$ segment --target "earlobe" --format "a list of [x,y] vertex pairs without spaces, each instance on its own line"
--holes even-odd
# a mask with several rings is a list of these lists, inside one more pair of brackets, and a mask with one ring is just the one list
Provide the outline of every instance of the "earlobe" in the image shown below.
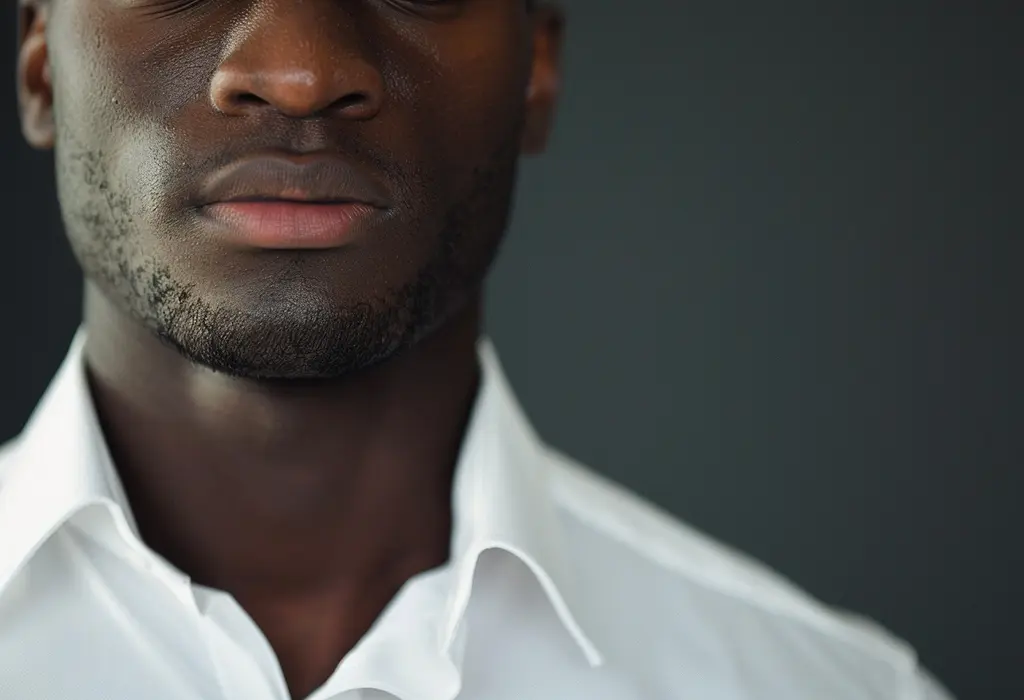
[[526,94],[526,116],[521,147],[523,154],[543,153],[554,121],[555,108],[560,89],[560,58],[564,21],[563,14],[552,8],[539,8],[534,10],[534,49],[531,75]]
[[28,143],[35,148],[48,149],[53,147],[55,136],[53,112],[53,90],[46,35],[46,7],[33,3],[24,3],[20,9],[19,44],[17,75],[19,104],[22,132]]

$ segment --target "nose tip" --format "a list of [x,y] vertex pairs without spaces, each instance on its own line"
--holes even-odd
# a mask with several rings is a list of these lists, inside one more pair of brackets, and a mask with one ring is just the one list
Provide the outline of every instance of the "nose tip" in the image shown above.
[[258,110],[273,109],[289,117],[304,118],[329,114],[355,120],[371,119],[379,110],[383,90],[379,73],[361,61],[350,61],[346,66],[321,66],[310,68],[295,68],[249,65],[242,61],[230,59],[220,66],[213,77],[210,88],[211,103],[218,112],[232,116],[241,116]]

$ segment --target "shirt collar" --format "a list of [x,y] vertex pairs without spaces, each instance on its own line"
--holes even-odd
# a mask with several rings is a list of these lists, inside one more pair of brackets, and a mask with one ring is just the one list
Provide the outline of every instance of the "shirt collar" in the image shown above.
[[504,549],[527,565],[539,581],[561,622],[572,636],[593,667],[602,664],[601,655],[578,622],[577,616],[582,610],[575,580],[549,482],[549,457],[514,396],[503,371],[493,344],[485,338],[479,342],[478,350],[482,371],[481,385],[457,466],[453,497],[454,520],[452,558],[457,568],[454,587],[450,596],[443,639],[446,649],[450,647],[471,595],[475,568],[480,554],[489,549]]
[[[438,616],[437,645],[449,658],[472,594],[477,561],[484,550],[501,549],[518,558],[533,572],[561,622],[592,666],[602,664],[602,657],[576,619],[575,603],[579,598],[548,481],[549,457],[511,391],[492,343],[484,337],[478,344],[481,384],[457,464],[453,495],[453,528],[450,565],[453,574],[443,613]],[[106,446],[87,384],[84,361],[85,331],[77,331],[66,358],[15,445],[6,468],[0,475],[0,570],[0,593],[45,541],[80,511],[96,505],[108,513],[115,532],[133,549],[149,552],[137,538],[130,509]]]
[[85,332],[80,329],[74,337],[67,355],[22,432],[16,439],[9,461],[0,477],[0,531],[6,534],[0,546],[0,592],[53,533],[82,510],[99,505],[119,514],[123,529],[129,530],[128,515],[119,507],[126,502],[107,450],[89,392],[83,359]]

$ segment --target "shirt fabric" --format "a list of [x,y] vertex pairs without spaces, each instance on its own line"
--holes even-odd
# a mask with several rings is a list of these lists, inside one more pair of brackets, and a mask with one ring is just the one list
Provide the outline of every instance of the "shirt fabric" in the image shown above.
[[[919,668],[913,650],[868,621],[828,609],[758,563],[714,541],[542,443],[518,407],[490,342],[478,344],[483,378],[454,474],[452,552],[445,566],[411,577],[332,675],[308,700],[903,700],[944,700],[950,697]],[[83,357],[84,331],[77,333],[66,360],[21,435],[0,449],[0,700],[288,700],[288,693],[277,659],[263,634],[231,595],[195,584],[142,542],[103,437],[87,385]]]

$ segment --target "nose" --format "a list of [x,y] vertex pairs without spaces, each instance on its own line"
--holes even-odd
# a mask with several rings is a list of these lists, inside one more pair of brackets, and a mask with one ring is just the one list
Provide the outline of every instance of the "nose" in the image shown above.
[[211,80],[210,98],[214,108],[224,115],[239,116],[272,109],[293,119],[329,115],[355,120],[369,120],[380,110],[384,89],[382,75],[362,49],[358,30],[351,19],[339,16],[344,12],[335,1],[329,8],[315,1],[268,0],[228,37],[228,47]]

